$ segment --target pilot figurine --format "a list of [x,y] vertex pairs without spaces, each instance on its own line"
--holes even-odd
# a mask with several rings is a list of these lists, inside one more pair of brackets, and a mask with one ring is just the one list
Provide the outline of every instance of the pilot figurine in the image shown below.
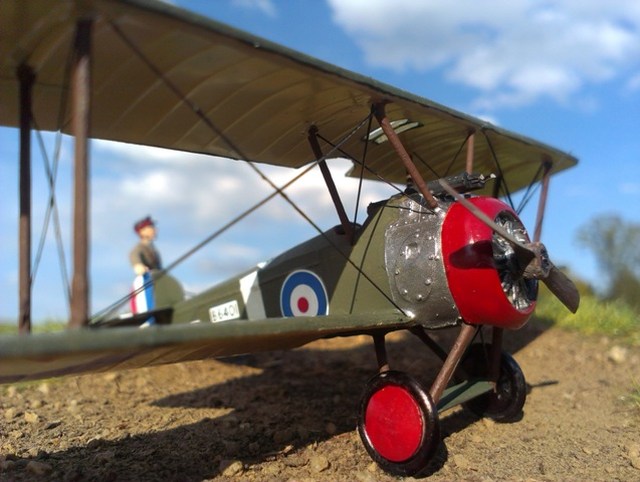
[[162,269],[160,255],[153,243],[156,236],[156,230],[155,223],[150,216],[148,216],[134,224],[134,229],[140,239],[139,243],[134,247],[130,254],[130,261],[136,275],[141,275],[149,271]]

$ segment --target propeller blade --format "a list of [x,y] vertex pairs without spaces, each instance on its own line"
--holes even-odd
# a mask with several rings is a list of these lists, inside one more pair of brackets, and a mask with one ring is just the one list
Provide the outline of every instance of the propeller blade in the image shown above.
[[536,257],[536,253],[518,240],[501,226],[496,223],[483,212],[459,193],[444,179],[439,179],[439,182],[446,192],[453,197],[477,218],[510,243],[513,247],[522,265],[526,266],[530,260]]
[[559,269],[555,265],[551,264],[551,268],[547,277],[541,279],[552,293],[573,313],[576,313],[580,302],[580,295],[578,290],[574,283]]

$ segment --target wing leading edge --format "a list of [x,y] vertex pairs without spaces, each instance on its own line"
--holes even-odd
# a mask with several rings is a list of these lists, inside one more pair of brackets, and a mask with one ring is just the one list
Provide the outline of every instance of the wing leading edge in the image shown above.
[[[475,132],[475,170],[486,173],[495,171],[495,156],[500,160],[504,177],[513,191],[527,185],[543,160],[552,160],[554,172],[573,166],[578,160],[564,152],[374,80],[337,67],[159,1],[151,0],[56,0],[54,7],[50,0],[4,0],[0,5],[0,125],[18,126],[19,83],[16,72],[21,65],[28,65],[35,73],[33,112],[40,129],[57,130],[61,104],[65,113],[62,129],[69,130],[69,108],[64,103],[68,90],[66,69],[78,19],[93,19],[93,52],[92,137],[228,157],[298,168],[314,158],[307,142],[308,129],[315,125],[326,139],[341,139],[369,114],[372,103],[384,102],[390,119],[408,119],[421,127],[401,134],[408,149],[440,175],[464,170],[464,155],[456,156],[469,133]],[[387,143],[371,144],[367,158],[368,168],[389,180],[401,183],[405,181],[404,169]],[[364,131],[346,141],[342,148],[356,157],[363,151]],[[426,180],[436,177],[425,165],[420,167]],[[360,175],[357,167],[351,175]],[[364,177],[374,177],[368,170]]]
[[319,317],[297,318],[272,318],[252,321],[238,320],[216,323],[163,325],[145,329],[133,328],[121,328],[86,330],[70,330],[58,333],[6,336],[0,337],[0,383],[8,383],[84,373],[126,369],[219,357],[231,356],[254,352],[294,348],[320,338],[369,332],[383,325],[385,329],[408,326],[408,321],[399,317],[394,323],[387,320],[379,323],[371,320],[371,316],[346,316],[331,315]]

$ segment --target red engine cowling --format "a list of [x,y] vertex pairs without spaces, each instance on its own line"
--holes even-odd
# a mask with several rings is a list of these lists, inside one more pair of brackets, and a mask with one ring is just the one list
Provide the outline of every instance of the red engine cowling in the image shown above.
[[[448,211],[442,226],[442,251],[446,275],[451,293],[461,316],[468,324],[487,324],[505,328],[517,329],[525,324],[534,310],[537,296],[537,281],[524,279],[520,276],[516,258],[513,254],[513,248],[502,238],[494,234],[492,229],[478,219],[459,203],[454,203]],[[497,199],[485,197],[476,197],[468,199],[478,208],[501,225],[522,242],[528,242],[529,238],[524,227],[516,214],[509,206]]]

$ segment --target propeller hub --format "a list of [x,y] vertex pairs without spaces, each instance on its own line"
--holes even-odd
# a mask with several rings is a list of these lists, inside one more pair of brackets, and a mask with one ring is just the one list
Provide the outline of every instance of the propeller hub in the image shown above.
[[523,277],[527,279],[533,279],[544,280],[549,276],[552,265],[546,248],[541,242],[534,242],[526,245],[535,255],[528,263],[524,269]]
[[[511,241],[494,232],[492,240],[493,261],[500,277],[503,291],[513,306],[519,310],[527,310],[534,304],[537,297],[537,278],[523,275],[532,261],[532,256],[521,250]],[[508,210],[504,210],[496,215],[493,221],[505,231],[511,237],[523,245],[530,244],[526,229],[516,215]]]

